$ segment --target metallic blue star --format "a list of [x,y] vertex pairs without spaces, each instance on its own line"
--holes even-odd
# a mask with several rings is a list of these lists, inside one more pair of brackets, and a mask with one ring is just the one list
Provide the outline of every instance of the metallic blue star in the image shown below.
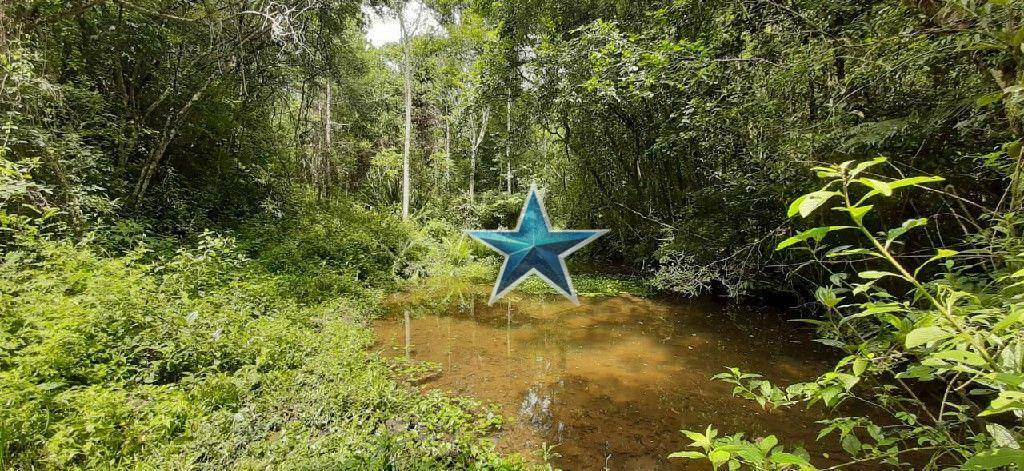
[[536,274],[575,304],[579,304],[578,299],[565,264],[564,258],[604,234],[608,230],[568,230],[552,231],[550,221],[538,194],[536,186],[532,185],[515,229],[503,231],[464,231],[470,236],[502,254],[505,258],[488,304],[492,304],[532,274]]

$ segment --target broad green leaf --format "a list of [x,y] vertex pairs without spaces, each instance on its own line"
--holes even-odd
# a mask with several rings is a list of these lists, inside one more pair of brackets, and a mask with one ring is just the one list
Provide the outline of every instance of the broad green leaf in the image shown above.
[[682,430],[682,433],[692,440],[692,446],[695,446],[703,448],[710,448],[710,442],[709,438],[702,434],[698,432],[694,432],[689,430]]
[[853,178],[868,168],[886,162],[887,160],[886,158],[881,156],[868,161],[861,162],[856,165],[850,172],[849,177]]
[[765,437],[759,442],[757,444],[758,447],[762,452],[767,453],[771,451],[779,442],[777,438],[773,435],[768,435],[770,436]]
[[878,304],[871,303],[863,305],[864,309],[857,313],[847,316],[840,320],[840,325],[841,325],[854,319],[892,312],[903,311],[904,307],[898,304],[890,303]]
[[925,263],[930,263],[930,262],[955,256],[959,253],[958,251],[949,249],[938,249],[935,255],[926,261]]
[[934,365],[936,361],[952,362],[965,364],[971,366],[981,366],[986,364],[985,360],[978,354],[974,352],[965,350],[945,350],[934,353],[922,362],[922,364],[930,365]]
[[907,334],[905,344],[906,348],[912,348],[931,342],[945,339],[953,335],[952,333],[937,326],[929,326],[927,327],[917,328]]
[[833,197],[841,195],[837,191],[820,190],[806,194],[800,197],[791,204],[787,213],[787,217],[792,217],[798,213],[805,218],[815,211],[819,207]]
[[840,176],[840,174],[835,168],[831,167],[820,166],[816,166],[809,169],[816,173],[819,178],[827,179],[836,178]]
[[989,450],[978,453],[967,460],[961,468],[963,470],[986,470],[1015,465],[1019,468],[1024,467],[1024,450],[1019,450],[1008,448],[998,448],[993,450]]
[[836,307],[844,298],[837,296],[835,290],[829,287],[818,287],[815,292],[815,296],[818,301],[830,309]]
[[995,423],[986,424],[986,429],[993,438],[994,443],[998,447],[1010,448],[1015,449],[1019,449],[1020,445],[1012,433],[1005,426]]
[[862,222],[864,217],[867,213],[873,209],[873,205],[859,205],[857,206],[852,206],[847,209],[852,219],[856,221],[858,224]]
[[713,466],[717,467],[729,460],[730,456],[731,456],[729,452],[719,449],[717,449],[712,451],[708,454],[708,458],[712,463]]
[[869,178],[859,178],[859,179],[854,180],[864,185],[869,187],[873,190],[886,196],[892,196],[892,187],[888,183],[881,181]]
[[841,441],[841,445],[844,450],[851,455],[855,455],[862,449],[862,445],[858,438],[854,434],[850,433],[842,437]]
[[1012,274],[1007,276],[1007,277],[1012,278],[1017,278],[1024,277],[1024,268],[1018,270]]
[[869,364],[866,360],[859,358],[854,360],[852,368],[853,373],[858,376],[862,375],[865,370]]
[[1008,314],[993,326],[993,332],[999,333],[1019,322],[1024,315],[1024,309],[1015,309]]
[[1024,392],[1016,391],[1002,391],[996,398],[991,401],[987,409],[981,412],[979,416],[985,416],[997,414],[1013,410],[1019,410],[1024,409]]

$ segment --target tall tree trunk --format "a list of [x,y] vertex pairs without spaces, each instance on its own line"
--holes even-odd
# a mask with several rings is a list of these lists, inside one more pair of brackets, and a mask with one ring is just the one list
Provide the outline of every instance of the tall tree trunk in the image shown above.
[[473,145],[471,148],[470,176],[469,181],[469,194],[471,203],[475,203],[475,180],[476,170],[477,150],[477,146]]
[[471,163],[469,189],[469,193],[471,202],[475,202],[475,184],[476,168],[478,149],[486,134],[487,125],[489,118],[489,109],[485,108],[482,114],[478,136],[471,136]]
[[445,161],[444,182],[446,191],[451,180],[451,153],[450,144],[451,140],[450,131],[450,127],[451,115],[445,117],[445,139],[444,143],[445,149]]
[[411,194],[410,187],[410,164],[411,130],[411,108],[412,104],[411,97],[411,40],[404,17],[404,12],[399,14],[399,20],[402,32],[403,53],[404,65],[404,91],[405,113],[403,159],[402,194],[402,216],[403,220],[407,220],[409,216],[410,198]]
[[506,121],[506,146],[505,153],[507,168],[506,178],[507,188],[506,187],[507,193],[512,193],[512,176],[511,153],[511,89],[507,100]]
[[329,79],[326,80],[325,102],[323,111],[324,131],[325,143],[323,151],[320,173],[319,197],[322,199],[326,198],[330,188],[333,145],[332,138],[332,87]]

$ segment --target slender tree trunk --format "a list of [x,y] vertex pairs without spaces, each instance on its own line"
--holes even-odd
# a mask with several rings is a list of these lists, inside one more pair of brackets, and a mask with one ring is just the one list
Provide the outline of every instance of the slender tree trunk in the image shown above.
[[471,151],[471,167],[470,171],[469,192],[471,202],[475,202],[475,184],[476,168],[478,149],[486,134],[487,125],[489,118],[489,109],[484,109],[481,119],[481,122],[479,132],[477,136],[472,136]]
[[506,178],[507,186],[507,193],[512,193],[512,176],[511,153],[511,91],[509,91],[509,95],[507,100],[506,121],[506,146],[505,153],[507,168]]
[[203,95],[215,77],[215,73],[211,73],[203,84],[194,93],[190,98],[176,113],[169,115],[165,122],[164,127],[156,144],[151,151],[143,165],[132,194],[131,199],[133,206],[138,207],[142,200],[170,143],[177,136],[178,128],[191,108]]
[[444,180],[445,188],[446,190],[451,179],[451,153],[450,144],[451,140],[450,131],[450,123],[451,117],[446,115],[445,122],[445,139],[444,143],[445,149],[445,163]]
[[477,150],[477,146],[475,145],[471,147],[470,177],[469,180],[469,194],[471,203],[475,203],[475,180],[476,170]]
[[410,198],[411,194],[410,187],[410,164],[411,130],[411,108],[412,104],[411,95],[411,39],[405,22],[404,12],[399,14],[400,25],[402,30],[403,56],[404,62],[404,91],[405,113],[403,159],[402,194],[402,216],[403,220],[407,220],[409,216]]
[[325,81],[326,89],[324,111],[324,130],[325,144],[322,157],[323,160],[320,172],[321,174],[320,197],[322,199],[326,198],[331,184],[331,158],[333,149],[332,134],[332,87],[329,79]]

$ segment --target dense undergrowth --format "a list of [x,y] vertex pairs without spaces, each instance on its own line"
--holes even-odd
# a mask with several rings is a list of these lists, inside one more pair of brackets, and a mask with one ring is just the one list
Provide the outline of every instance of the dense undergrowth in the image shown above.
[[[26,228],[9,246],[0,265],[0,466],[6,469],[87,469],[126,468],[157,469],[429,469],[477,466],[515,467],[519,464],[495,454],[488,436],[502,419],[475,401],[420,393],[397,380],[401,368],[367,351],[373,336],[360,325],[373,313],[380,296],[381,279],[388,278],[399,247],[378,236],[393,229],[384,221],[353,209],[345,230],[326,224],[297,224],[295,233],[249,243],[265,244],[254,261],[230,239],[207,233],[197,243],[169,253],[155,253],[141,244],[121,255],[105,255],[100,244],[52,240]],[[308,217],[330,222],[326,213]]]

